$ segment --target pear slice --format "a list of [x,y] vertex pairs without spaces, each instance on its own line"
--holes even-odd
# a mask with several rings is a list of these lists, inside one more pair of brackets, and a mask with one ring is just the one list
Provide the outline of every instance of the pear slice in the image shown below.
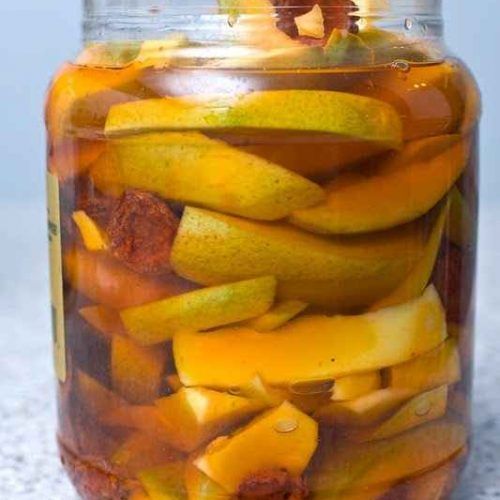
[[117,139],[109,142],[108,149],[92,167],[91,176],[99,190],[115,195],[125,188],[136,188],[153,192],[167,199],[204,206],[217,210],[260,220],[275,220],[285,217],[296,209],[311,206],[322,201],[324,197],[323,190],[316,184],[284,168],[230,146],[221,141],[210,139],[197,132],[157,133]]
[[184,483],[184,478],[186,463],[181,461],[173,461],[165,464],[157,466],[140,471],[137,475],[141,484],[149,496],[150,500],[186,500],[186,491]]
[[279,281],[279,294],[288,300],[302,300],[308,303],[326,302],[331,306],[348,310],[361,305],[368,305],[388,294],[404,279],[422,255],[427,238],[425,227],[420,222],[385,233],[358,236],[354,238],[343,238],[329,239],[309,234],[287,225],[259,223],[188,206],[185,211],[171,252],[171,264],[177,274],[195,282],[210,285],[225,283],[261,276],[274,275]]
[[[208,333],[199,333],[186,331],[178,332],[174,337],[174,358],[183,385],[225,388],[238,387],[250,380],[257,372],[268,384],[287,387],[292,384],[330,380],[357,373],[376,370],[403,362],[430,351],[443,342],[447,336],[444,310],[436,290],[431,286],[419,298],[402,305],[359,316],[304,316],[272,332],[262,333],[243,327],[230,327]],[[210,363],[206,362],[206,354],[210,352]]]
[[255,414],[263,408],[262,404],[245,398],[202,388],[182,388],[174,395],[157,400],[155,404],[159,411],[167,433],[170,433],[170,442],[175,448],[184,452],[191,452]]
[[128,333],[135,341],[142,345],[152,345],[164,342],[172,338],[175,332],[183,329],[198,330],[204,330],[229,324],[255,317],[261,315],[271,307],[274,300],[276,285],[276,280],[272,277],[264,277],[235,283],[202,289],[138,307],[126,309],[121,312],[121,317]]
[[373,371],[345,377],[335,380],[332,397],[331,396],[332,401],[347,401],[356,399],[364,395],[381,388],[382,384],[381,375],[379,371]]
[[361,170],[343,172],[326,187],[327,199],[325,203],[316,207],[296,211],[291,217],[291,222],[310,231],[325,234],[346,234],[367,232],[390,228],[414,220],[429,211],[451,188],[465,168],[470,155],[470,140],[457,135],[446,135],[418,140],[408,143],[401,151],[388,156],[380,162]]
[[402,129],[401,120],[394,108],[383,101],[348,93],[323,90],[275,90],[273,91],[257,91],[242,95],[188,96],[182,98],[164,97],[166,98],[143,100],[114,106],[110,109],[104,132],[108,135],[160,130],[219,129],[237,128],[319,132],[333,134],[375,142],[398,148],[402,140]]
[[107,250],[108,246],[107,239],[105,232],[98,226],[96,222],[83,211],[78,211],[73,213],[72,217],[79,230],[86,249],[90,251],[102,251]]
[[295,23],[297,26],[299,35],[319,39],[325,38],[325,22],[322,10],[320,6],[317,3],[308,13],[295,17]]
[[450,193],[450,214],[446,231],[448,238],[456,245],[462,248],[467,248],[473,240],[474,236],[474,220],[467,201],[464,197],[456,185]]
[[255,375],[250,381],[237,387],[231,387],[228,391],[232,394],[238,395],[252,400],[268,408],[279,406],[286,400],[289,398],[289,392],[280,388],[271,387],[266,383],[262,379],[259,375]]
[[112,309],[99,305],[94,306],[87,306],[79,310],[79,314],[98,332],[102,334],[106,339],[111,340],[114,335],[125,335],[125,330],[118,312]]
[[188,498],[188,500],[207,500],[230,499],[231,497],[227,491],[226,491],[202,472],[198,468],[191,464],[187,464],[185,472],[185,481]]
[[285,301],[278,304],[265,314],[261,316],[246,322],[245,325],[253,329],[261,332],[272,331],[284,325],[304,311],[309,305],[300,301],[291,300],[289,301]]
[[317,446],[318,430],[316,422],[287,402],[259,417],[233,435],[215,440],[206,450],[203,454],[194,461],[194,465],[230,493],[236,493],[240,484],[251,475],[267,470],[284,469],[293,476],[301,476],[308,464]]

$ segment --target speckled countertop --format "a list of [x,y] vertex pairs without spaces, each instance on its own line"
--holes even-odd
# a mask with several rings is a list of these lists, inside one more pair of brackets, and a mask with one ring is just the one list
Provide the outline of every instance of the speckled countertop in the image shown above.
[[[29,206],[0,203],[0,459],[0,500],[77,500],[59,465],[54,438],[55,417],[48,306],[44,208],[42,202]],[[500,340],[500,242],[498,236],[498,221],[500,217],[500,207],[483,207],[479,282],[477,372],[475,396],[475,440],[474,453],[457,500],[485,500],[500,498]]]

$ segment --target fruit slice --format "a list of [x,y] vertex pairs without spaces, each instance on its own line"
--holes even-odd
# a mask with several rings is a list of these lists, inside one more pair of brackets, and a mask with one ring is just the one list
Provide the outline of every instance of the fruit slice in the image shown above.
[[194,286],[182,280],[169,278],[169,282],[163,282],[157,279],[143,276],[132,271],[118,263],[113,259],[106,255],[97,254],[80,249],[75,249],[67,252],[64,256],[64,263],[65,275],[72,287],[94,302],[116,309],[129,307],[146,303],[188,291]]
[[442,386],[440,387],[419,395],[412,399],[387,420],[380,425],[374,428],[364,429],[359,429],[350,434],[350,438],[360,442],[373,441],[386,439],[402,433],[408,430],[444,416],[446,412],[448,396],[448,386]]
[[[254,222],[201,209],[189,207],[185,210],[172,250],[171,262],[176,274],[206,285],[225,283],[259,276],[274,275],[278,280],[280,289],[290,286],[295,288],[282,293],[289,299],[295,299],[310,303],[322,300],[334,307],[351,308],[385,295],[403,279],[421,256],[426,238],[420,225],[410,225],[388,233],[350,238],[327,239],[305,233],[290,226]],[[302,294],[306,295],[312,300],[302,299]]]
[[[374,370],[399,363],[430,351],[443,342],[447,334],[443,307],[435,290],[431,285],[421,297],[405,304],[360,316],[307,316],[296,320],[275,331],[263,334],[244,327],[227,328],[205,334],[186,331],[178,332],[174,337],[174,357],[181,381],[187,386],[203,386],[223,388],[238,387],[248,381],[258,372],[268,384],[288,386],[295,383],[331,380],[347,375]],[[206,354],[210,352],[210,363],[206,363]]]
[[256,402],[256,404],[271,408],[271,407],[280,406],[283,402],[289,398],[289,393],[285,390],[272,387],[265,383],[259,375],[255,375],[250,381],[239,386],[230,387],[229,392],[232,394],[244,397]]
[[126,309],[121,312],[121,317],[129,335],[141,345],[151,345],[164,342],[172,338],[175,332],[183,329],[198,330],[204,330],[237,322],[261,315],[271,307],[274,300],[276,281],[274,277],[264,277],[245,281],[198,290],[142,306]]
[[72,217],[79,230],[86,249],[90,251],[105,251],[108,247],[107,238],[103,230],[98,226],[96,222],[92,219],[83,211],[78,211],[73,213]]
[[434,225],[425,248],[424,255],[400,285],[386,297],[374,304],[370,310],[376,310],[382,308],[387,307],[410,300],[420,295],[430,281],[442,243],[443,233],[449,212],[449,203],[447,202],[442,208]]
[[115,336],[112,341],[111,354],[111,372],[113,388],[130,403],[141,404],[153,401],[158,396],[160,389],[167,358],[166,352],[160,348],[148,348],[139,346],[125,337]]
[[451,385],[459,381],[461,377],[460,358],[456,339],[450,339],[434,350],[405,363],[390,367],[387,371],[386,377],[389,385],[393,388],[417,393],[443,385]]
[[202,388],[182,388],[174,395],[157,400],[155,404],[159,410],[165,427],[170,434],[170,442],[175,448],[185,452],[191,452],[227,431],[227,429],[240,423],[245,419],[255,414],[262,406],[248,399]]
[[373,371],[371,372],[363,373],[341,378],[336,380],[333,389],[333,393],[331,399],[334,401],[347,401],[356,399],[364,395],[374,391],[380,389],[382,384],[381,375],[379,371]]
[[200,457],[193,462],[200,470],[230,493],[236,493],[240,484],[251,475],[264,471],[284,469],[293,476],[301,476],[307,466],[317,446],[318,431],[316,422],[290,404],[286,402],[279,407],[256,419],[233,435],[215,440]]
[[304,311],[309,306],[305,302],[291,300],[293,301],[285,301],[278,304],[267,313],[245,323],[246,326],[260,332],[265,332],[274,330],[284,325]]
[[186,494],[184,483],[185,463],[180,461],[175,461],[166,464],[151,468],[146,469],[138,473],[138,478],[149,496],[150,500],[185,500]]
[[382,484],[398,482],[405,478],[437,467],[462,449],[467,443],[467,432],[463,426],[450,420],[441,420],[427,424],[388,440],[368,443],[356,446],[349,442],[342,446],[332,447],[330,452],[311,481],[312,491],[318,491],[318,497],[323,499],[340,498],[342,493],[353,488],[359,489]]
[[141,131],[231,128],[302,131],[310,131],[336,134],[384,144],[398,148],[402,139],[402,130],[400,117],[391,106],[382,101],[347,93],[322,90],[275,90],[273,91],[259,91],[233,96],[222,94],[218,96],[151,99],[114,106],[110,111],[106,124],[105,131],[108,135]]
[[88,306],[79,310],[79,314],[97,331],[102,334],[105,338],[110,339],[115,335],[125,335],[125,330],[118,312],[104,306],[96,305],[98,306]]
[[196,132],[159,133],[116,139],[110,142],[106,153],[101,156],[92,169],[91,175],[97,187],[105,192],[117,193],[117,187],[143,189],[157,194],[167,199],[201,205],[221,211],[263,220],[273,220],[282,218],[299,208],[308,207],[320,202],[324,196],[323,190],[316,184],[294,173],[258,157],[246,153],[217,140],[210,139]]
[[462,248],[467,248],[473,240],[474,228],[473,218],[468,204],[460,190],[455,185],[450,194],[450,214],[446,231],[447,237],[456,245]]
[[231,498],[228,492],[226,491],[213,481],[196,467],[191,464],[187,464],[185,472],[185,482],[188,496],[188,500],[213,500]]
[[299,35],[319,39],[325,38],[325,23],[322,10],[320,6],[317,3],[308,13],[295,17],[295,22],[297,26]]
[[408,391],[393,389],[381,389],[360,397],[351,401],[337,402],[333,402],[320,408],[314,415],[315,419],[324,424],[332,426],[340,425],[345,426],[366,426],[374,424],[380,421],[394,411],[410,398],[410,394]]
[[365,169],[342,173],[327,186],[327,201],[317,207],[299,210],[292,214],[291,220],[294,224],[311,231],[326,234],[360,233],[390,228],[414,220],[429,211],[446,193],[457,180],[467,163],[470,150],[470,141],[457,135],[446,135],[419,140],[408,143],[401,152],[395,153]]

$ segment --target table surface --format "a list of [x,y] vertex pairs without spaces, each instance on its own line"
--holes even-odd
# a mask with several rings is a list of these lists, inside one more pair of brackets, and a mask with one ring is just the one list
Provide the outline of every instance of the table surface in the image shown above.
[[[54,439],[55,412],[49,324],[47,263],[44,207],[41,202],[28,205],[12,203],[0,204],[0,312],[0,444],[0,498],[7,500],[73,500],[77,499],[59,464]],[[478,306],[478,335],[475,394],[475,438],[473,455],[456,500],[488,500],[500,497],[500,348],[497,338],[500,322],[500,251],[495,232],[500,216],[500,207],[483,207],[481,230]]]

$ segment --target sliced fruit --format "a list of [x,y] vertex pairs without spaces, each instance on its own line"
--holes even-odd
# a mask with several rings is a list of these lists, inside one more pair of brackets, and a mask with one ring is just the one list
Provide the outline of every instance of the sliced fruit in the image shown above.
[[461,174],[469,158],[470,141],[457,135],[446,135],[419,140],[408,143],[401,152],[395,153],[365,169],[342,173],[327,186],[327,199],[325,203],[316,207],[295,211],[291,217],[291,222],[310,231],[326,234],[362,233],[390,228],[414,220],[427,212],[445,195]]
[[386,439],[402,433],[408,430],[444,416],[447,408],[448,394],[448,386],[442,386],[440,387],[419,395],[410,400],[393,415],[381,424],[373,428],[358,429],[350,434],[350,438],[360,442],[373,441]]
[[105,306],[95,305],[97,306],[88,306],[80,309],[79,314],[97,331],[102,334],[105,338],[110,339],[115,335],[125,335],[125,330],[118,312]]
[[311,484],[312,491],[318,492],[318,499],[342,498],[342,493],[354,488],[358,489],[388,483],[398,482],[410,476],[419,474],[438,466],[461,450],[467,444],[467,431],[463,426],[450,420],[440,420],[419,427],[391,439],[353,446],[351,442],[341,446],[333,447],[312,479]]
[[263,407],[273,407],[281,405],[286,400],[289,398],[289,393],[285,390],[279,388],[271,387],[263,381],[259,375],[255,375],[251,380],[239,386],[232,387],[228,390],[232,394],[244,397],[263,405]]
[[260,332],[272,331],[284,325],[304,311],[309,305],[303,302],[291,300],[292,301],[286,301],[279,303],[268,312],[261,316],[251,320],[245,323],[246,326]]
[[[203,386],[223,388],[237,387],[249,381],[257,372],[268,384],[286,386],[296,383],[331,380],[347,375],[379,369],[399,363],[430,351],[443,342],[447,336],[444,310],[435,289],[431,285],[421,297],[402,305],[359,316],[306,316],[291,322],[277,330],[263,334],[244,327],[225,328],[208,334],[185,331],[177,333],[174,337],[174,357],[181,381],[187,386]],[[206,363],[206,354],[210,353],[211,363]]]
[[97,187],[105,192],[116,194],[120,187],[143,189],[157,194],[167,199],[201,205],[221,211],[261,220],[276,220],[286,216],[296,209],[311,206],[323,199],[323,190],[312,182],[279,166],[230,146],[221,141],[210,139],[196,132],[181,132],[177,133],[159,133],[116,139],[110,142],[106,153],[101,156],[92,169],[91,175]]
[[424,354],[408,362],[388,368],[386,375],[388,383],[392,388],[418,393],[427,390],[443,385],[451,385],[459,381],[461,377],[460,358],[456,339],[449,339],[434,350]]
[[185,481],[188,498],[188,500],[210,500],[232,498],[227,491],[226,491],[202,472],[198,468],[191,464],[187,464],[185,471]]
[[175,448],[185,452],[192,452],[216,437],[225,433],[228,429],[237,425],[246,419],[256,414],[263,406],[256,401],[225,393],[218,392],[203,388],[182,388],[174,395],[157,400],[155,404],[159,411],[167,433],[171,433],[169,441]]
[[136,66],[147,67],[163,68],[169,65],[175,53],[175,49],[187,44],[188,41],[184,34],[177,34],[167,38],[155,40],[149,40],[143,41],[140,47],[140,50],[134,62]]
[[134,61],[140,50],[142,44],[138,41],[110,41],[88,44],[75,60],[76,64],[82,66],[91,66],[103,68],[111,68],[118,69],[126,67]]
[[406,500],[440,500],[447,497],[454,485],[458,472],[458,466],[453,461],[442,466],[435,470],[432,470],[412,480],[409,480],[406,486]]
[[353,400],[372,392],[381,389],[382,383],[380,371],[373,371],[345,377],[335,380],[332,397],[331,398],[332,401],[346,401]]
[[325,302],[334,307],[348,309],[371,302],[389,293],[408,273],[421,256],[426,239],[424,228],[420,224],[407,226],[387,233],[349,238],[328,239],[308,234],[287,225],[259,223],[188,206],[184,213],[171,254],[171,263],[176,273],[198,283],[212,285],[273,274],[279,280],[279,295],[287,299],[302,300],[309,303]]
[[139,346],[125,337],[115,336],[112,341],[111,354],[111,372],[113,388],[130,403],[141,404],[150,402],[157,398],[159,394],[167,358],[166,350],[159,348],[148,348]]
[[183,329],[196,330],[204,330],[237,322],[261,315],[271,307],[274,300],[276,285],[275,277],[264,277],[251,280],[197,290],[192,292],[134,308],[126,309],[121,312],[121,317],[129,335],[141,345],[151,345],[164,342],[172,338],[175,332]]
[[295,17],[295,22],[297,26],[299,36],[302,36],[320,39],[324,38],[325,34],[325,22],[322,10],[320,6],[317,3],[308,13]]
[[180,461],[174,461],[169,463],[140,471],[137,475],[140,482],[149,496],[151,500],[183,500],[187,497],[184,483],[185,463]]
[[376,391],[372,392],[351,401],[333,402],[320,408],[314,415],[315,419],[324,424],[332,426],[340,425],[345,426],[367,426],[379,422],[393,412],[411,397],[408,391],[393,389],[381,389]]
[[419,296],[429,283],[433,273],[441,246],[443,235],[449,212],[449,203],[447,202],[442,208],[433,227],[428,240],[423,256],[411,271],[409,275],[403,280],[401,284],[386,297],[372,305],[371,310],[375,310],[407,301]]
[[83,211],[77,211],[73,213],[72,217],[80,232],[85,248],[90,251],[105,251],[108,247],[107,238],[105,233],[102,228],[99,227],[98,224]]
[[473,240],[474,228],[473,218],[467,203],[459,189],[455,186],[450,193],[450,214],[446,231],[447,237],[456,245],[462,248],[467,248]]
[[158,279],[143,276],[128,269],[108,256],[95,253],[80,249],[74,249],[65,253],[64,260],[65,275],[72,287],[94,302],[116,309],[124,308],[142,304],[179,294],[192,289],[192,284],[187,284],[184,280],[169,278],[169,282],[163,282]]
[[382,101],[347,93],[322,90],[276,90],[274,91],[258,91],[233,97],[226,95],[206,97],[165,98],[139,101],[115,106],[111,109],[107,119],[105,131],[108,135],[140,131],[233,128],[323,132],[377,142],[397,148],[401,143],[402,133],[400,117],[391,106]]
[[193,462],[200,470],[230,493],[236,493],[240,484],[251,475],[264,471],[284,469],[294,476],[301,476],[310,460],[317,446],[318,430],[316,422],[286,401],[279,407],[256,419],[233,435],[215,440],[202,455]]

